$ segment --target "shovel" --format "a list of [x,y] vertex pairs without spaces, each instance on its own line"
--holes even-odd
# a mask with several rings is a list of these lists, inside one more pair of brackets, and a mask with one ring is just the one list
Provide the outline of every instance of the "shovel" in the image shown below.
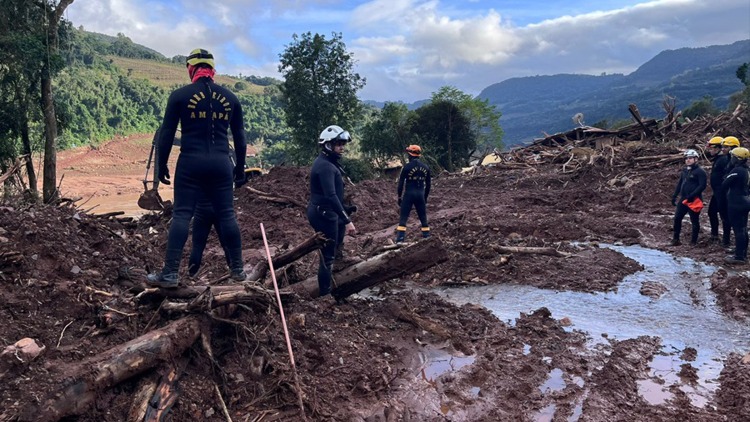
[[[153,139],[147,163],[145,175],[143,181],[144,189],[144,193],[140,195],[137,203],[139,207],[146,210],[159,211],[164,210],[164,202],[158,192],[158,188],[159,182],[156,176],[156,167],[154,165],[153,180],[148,180],[151,166],[153,161],[155,161],[156,146],[156,142],[159,132],[157,129]],[[152,187],[150,189],[148,184],[151,183]]]

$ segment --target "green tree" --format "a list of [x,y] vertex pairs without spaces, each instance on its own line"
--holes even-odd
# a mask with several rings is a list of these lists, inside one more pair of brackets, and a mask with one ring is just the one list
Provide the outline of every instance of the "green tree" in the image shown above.
[[682,116],[686,118],[693,119],[699,116],[709,115],[710,116],[719,114],[720,110],[715,106],[714,101],[712,97],[707,95],[702,98],[702,99],[695,101],[689,106],[682,111]]
[[287,124],[291,131],[291,159],[298,164],[308,162],[315,154],[317,150],[316,140],[320,132],[328,125],[335,124],[349,130],[356,125],[362,106],[356,95],[357,91],[365,85],[366,80],[352,70],[355,63],[351,54],[347,52],[341,33],[333,33],[331,39],[326,39],[324,35],[307,33],[301,35],[293,34],[293,40],[280,55],[280,64],[278,68],[284,79],[280,86],[282,102]]
[[736,71],[736,77],[746,86],[743,90],[736,93],[730,96],[730,100],[728,106],[728,110],[731,111],[735,110],[739,103],[743,102],[746,104],[750,104],[750,76],[748,72],[749,63],[743,63]]
[[408,110],[407,106],[402,103],[387,102],[377,117],[363,128],[360,143],[361,151],[367,156],[373,158],[378,166],[382,167],[395,157],[400,157],[403,164],[404,158],[403,153],[406,147],[414,141],[415,137],[413,130],[418,115],[413,111]]
[[432,155],[440,166],[450,171],[468,165],[471,154],[476,150],[476,138],[469,119],[455,103],[445,100],[434,100],[416,110],[417,118],[414,128],[415,141],[421,144],[426,155]]
[[485,150],[502,149],[503,145],[502,141],[503,131],[499,123],[501,112],[496,109],[496,106],[489,104],[489,100],[485,99],[473,98],[472,96],[461,91],[457,88],[452,86],[444,86],[432,95],[432,101],[449,101],[455,104],[469,120],[471,128],[475,136],[477,147]]
[[747,87],[749,87],[750,85],[750,79],[748,76],[748,68],[750,64],[748,63],[743,63],[736,71],[736,75],[739,80]]

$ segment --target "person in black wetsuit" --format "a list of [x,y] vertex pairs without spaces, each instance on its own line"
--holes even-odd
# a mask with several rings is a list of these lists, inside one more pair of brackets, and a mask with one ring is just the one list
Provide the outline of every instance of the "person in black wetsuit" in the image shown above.
[[192,246],[188,263],[188,274],[192,277],[197,274],[202,264],[202,259],[203,255],[211,229],[215,228],[220,243],[225,255],[227,265],[231,265],[230,259],[230,254],[224,243],[222,236],[221,229],[217,217],[209,200],[205,197],[200,199],[196,205],[192,226]]
[[723,137],[713,137],[708,142],[706,152],[712,164],[709,180],[712,191],[712,196],[709,203],[708,210],[708,214],[711,230],[711,235],[710,240],[717,243],[719,239],[719,218],[721,218],[724,237],[729,235],[728,223],[726,216],[720,212],[720,202],[726,198],[721,189],[721,185],[725,176],[728,171],[729,157],[722,149]]
[[742,264],[747,262],[748,236],[747,232],[748,214],[750,210],[750,201],[749,192],[750,176],[748,166],[748,160],[750,157],[750,150],[743,147],[736,147],[730,152],[732,169],[727,175],[723,183],[723,187],[726,193],[728,215],[730,223],[735,234],[735,252],[733,257],[728,257],[725,261],[730,264]]
[[[158,156],[157,171],[160,182],[170,184],[168,160],[177,126],[182,125],[181,147],[175,173],[174,200],[173,216],[169,231],[164,264],[162,272],[148,275],[148,282],[153,285],[168,288],[177,287],[179,280],[179,270],[183,249],[187,239],[190,221],[194,214],[197,202],[205,197],[212,206],[216,216],[224,244],[229,254],[230,275],[233,280],[242,281],[247,277],[243,269],[242,250],[240,232],[233,207],[233,181],[239,186],[245,183],[244,169],[246,148],[242,109],[238,99],[232,92],[214,82],[215,69],[213,54],[203,49],[194,49],[187,58],[187,69],[192,83],[176,90],[169,97],[157,146]],[[228,130],[232,132],[236,160],[234,166],[229,157]]]
[[405,149],[409,156],[409,162],[402,170],[400,174],[397,189],[398,204],[400,207],[400,216],[399,223],[396,230],[397,234],[396,243],[400,243],[405,240],[406,230],[406,223],[411,212],[412,207],[415,208],[421,223],[422,238],[426,238],[430,236],[430,228],[428,222],[426,208],[426,204],[431,188],[431,173],[429,167],[424,164],[420,159],[422,152],[420,145],[410,145]]
[[702,193],[705,189],[707,184],[707,176],[705,171],[699,166],[698,162],[699,154],[694,149],[689,149],[684,152],[686,165],[680,173],[680,177],[672,197],[672,205],[676,207],[675,209],[672,246],[680,245],[680,236],[682,220],[686,214],[689,214],[692,226],[691,239],[691,244],[696,246],[700,229],[699,218],[699,212],[695,212],[682,202],[685,201],[690,202],[699,197],[702,201]]
[[350,134],[338,126],[332,125],[325,128],[319,137],[318,142],[321,147],[321,152],[313,163],[310,176],[310,199],[307,209],[307,218],[313,229],[324,234],[328,240],[321,252],[318,274],[319,295],[324,296],[330,293],[333,276],[333,267],[337,249],[342,245],[345,235],[353,235],[357,232],[349,214],[356,211],[356,207],[345,207],[344,202],[344,179],[345,173],[339,164],[339,160],[345,151],[345,144],[351,140]]

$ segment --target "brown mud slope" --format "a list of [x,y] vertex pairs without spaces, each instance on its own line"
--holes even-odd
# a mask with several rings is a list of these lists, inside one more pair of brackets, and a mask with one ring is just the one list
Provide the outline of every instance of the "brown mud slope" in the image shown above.
[[[295,382],[278,313],[271,297],[196,315],[201,339],[184,351],[174,343],[148,368],[86,396],[88,405],[70,412],[72,421],[134,421],[139,406],[150,398],[137,392],[176,369],[178,387],[167,420],[301,421],[299,394],[308,421],[469,421],[566,420],[732,421],[750,419],[750,358],[733,354],[726,359],[717,390],[706,406],[695,406],[676,384],[671,399],[654,405],[639,394],[638,383],[649,379],[649,362],[659,353],[661,340],[650,336],[609,342],[591,349],[584,333],[564,329],[569,323],[542,307],[508,325],[477,305],[456,306],[429,292],[430,287],[500,283],[526,284],[548,289],[598,292],[615,290],[623,277],[641,269],[637,263],[598,243],[638,244],[707,262],[720,263],[725,252],[702,235],[698,246],[669,247],[672,209],[669,202],[681,159],[656,162],[647,157],[672,156],[687,147],[701,146],[715,130],[749,140],[748,114],[715,122],[699,120],[668,136],[612,144],[579,161],[570,148],[583,143],[554,146],[534,145],[508,155],[504,163],[466,175],[444,174],[436,176],[429,206],[432,231],[448,248],[451,260],[427,271],[380,285],[377,298],[353,296],[338,304],[329,298],[310,300],[287,298],[285,308],[299,379]],[[134,297],[143,290],[142,274],[160,267],[169,214],[149,214],[140,219],[95,216],[65,204],[45,207],[4,204],[0,213],[0,337],[0,420],[39,420],[52,413],[46,406],[64,386],[96,380],[92,361],[98,354],[186,317],[164,312],[166,301],[144,302]],[[312,234],[301,206],[307,199],[308,168],[278,168],[237,191],[236,207],[242,230],[247,269],[264,258],[259,224],[263,222],[274,253],[293,247]],[[346,255],[368,258],[392,239],[397,217],[394,181],[374,180],[347,188],[352,202],[360,208],[354,219],[360,234],[346,240]],[[122,140],[104,146],[89,169],[87,160],[66,161],[70,182],[86,187],[87,174],[101,177],[132,167],[133,178],[146,157],[127,156],[127,150],[148,151],[148,140],[138,148],[122,148]],[[724,312],[744,319],[750,310],[747,276],[719,271],[711,282]],[[195,279],[183,278],[186,285],[221,284],[226,270],[218,243],[212,234],[202,270]],[[313,254],[277,271],[283,286],[315,275],[316,259]],[[35,358],[9,346],[26,337],[45,349]],[[548,254],[506,253],[512,247],[547,248]],[[286,204],[262,199],[258,191],[293,199]],[[688,381],[695,378],[695,369],[688,362],[679,373]],[[411,218],[407,240],[415,240],[420,233]],[[175,333],[179,340],[196,334],[189,328]],[[114,196],[133,187],[112,187]],[[688,346],[682,355],[696,354]]]

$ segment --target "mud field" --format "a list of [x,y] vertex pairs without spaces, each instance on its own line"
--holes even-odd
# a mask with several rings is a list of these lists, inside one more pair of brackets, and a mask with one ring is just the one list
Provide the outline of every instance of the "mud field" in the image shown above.
[[[448,251],[449,262],[380,285],[339,302],[329,297],[312,300],[288,295],[284,304],[298,376],[294,376],[275,301],[226,306],[209,313],[167,313],[164,300],[135,300],[144,287],[142,275],[161,266],[170,213],[151,213],[134,220],[132,204],[140,193],[150,137],[115,140],[95,150],[70,151],[60,157],[65,196],[83,198],[77,205],[31,206],[9,202],[0,207],[0,318],[6,322],[0,329],[0,420],[57,420],[60,402],[86,402],[65,420],[90,421],[135,421],[143,387],[170,377],[172,401],[162,420],[301,421],[300,400],[308,421],[750,421],[750,350],[742,337],[750,324],[750,266],[723,267],[724,249],[708,241],[708,218],[701,215],[703,231],[698,246],[669,246],[673,208],[669,202],[680,167],[679,160],[655,167],[635,158],[676,154],[698,139],[645,140],[611,149],[611,159],[601,159],[564,173],[558,159],[531,165],[502,165],[466,174],[437,174],[428,206],[432,232]],[[645,307],[668,300],[677,288],[655,279],[654,265],[631,259],[626,253],[640,247],[685,268],[666,273],[689,294],[682,305],[697,315],[715,302],[717,318],[736,325],[739,339],[717,353],[709,376],[699,366],[707,340],[699,335],[671,339],[606,330],[598,334],[584,328],[597,306],[621,294],[628,279]],[[259,225],[263,222],[273,254],[289,250],[313,234],[298,203],[307,202],[308,168],[276,168],[235,192],[247,270],[265,258]],[[177,321],[197,321],[201,338],[189,340],[184,353],[168,353],[153,366],[90,394],[64,387],[99,381],[90,364],[106,351]],[[346,187],[351,202],[360,208],[353,218],[359,234],[345,240],[347,258],[368,259],[390,243],[397,221],[395,181],[380,179]],[[182,278],[186,285],[227,285],[223,254],[213,233],[197,278]],[[283,287],[315,275],[315,253],[276,271]],[[523,290],[549,298],[571,294],[584,317],[552,312],[552,302],[542,299],[524,304]],[[658,321],[642,315],[638,323],[647,325],[701,327],[702,319],[675,315],[673,320],[668,315]],[[26,337],[44,349],[36,358],[7,347]],[[504,319],[502,310],[481,305],[499,299],[525,310]],[[500,253],[510,247],[553,248],[559,255]],[[285,204],[265,200],[248,188],[295,200]],[[418,241],[419,227],[412,214],[406,241]],[[735,122],[726,134],[750,135],[748,125]],[[171,347],[191,336],[187,327],[176,334]],[[461,304],[449,297],[473,293],[478,297]],[[96,216],[119,208],[127,216]],[[497,287],[504,297],[480,293]],[[699,293],[699,283],[707,283],[706,293]],[[644,273],[643,282],[627,278]],[[682,238],[691,231],[686,219]],[[521,153],[537,155],[535,146]]]

